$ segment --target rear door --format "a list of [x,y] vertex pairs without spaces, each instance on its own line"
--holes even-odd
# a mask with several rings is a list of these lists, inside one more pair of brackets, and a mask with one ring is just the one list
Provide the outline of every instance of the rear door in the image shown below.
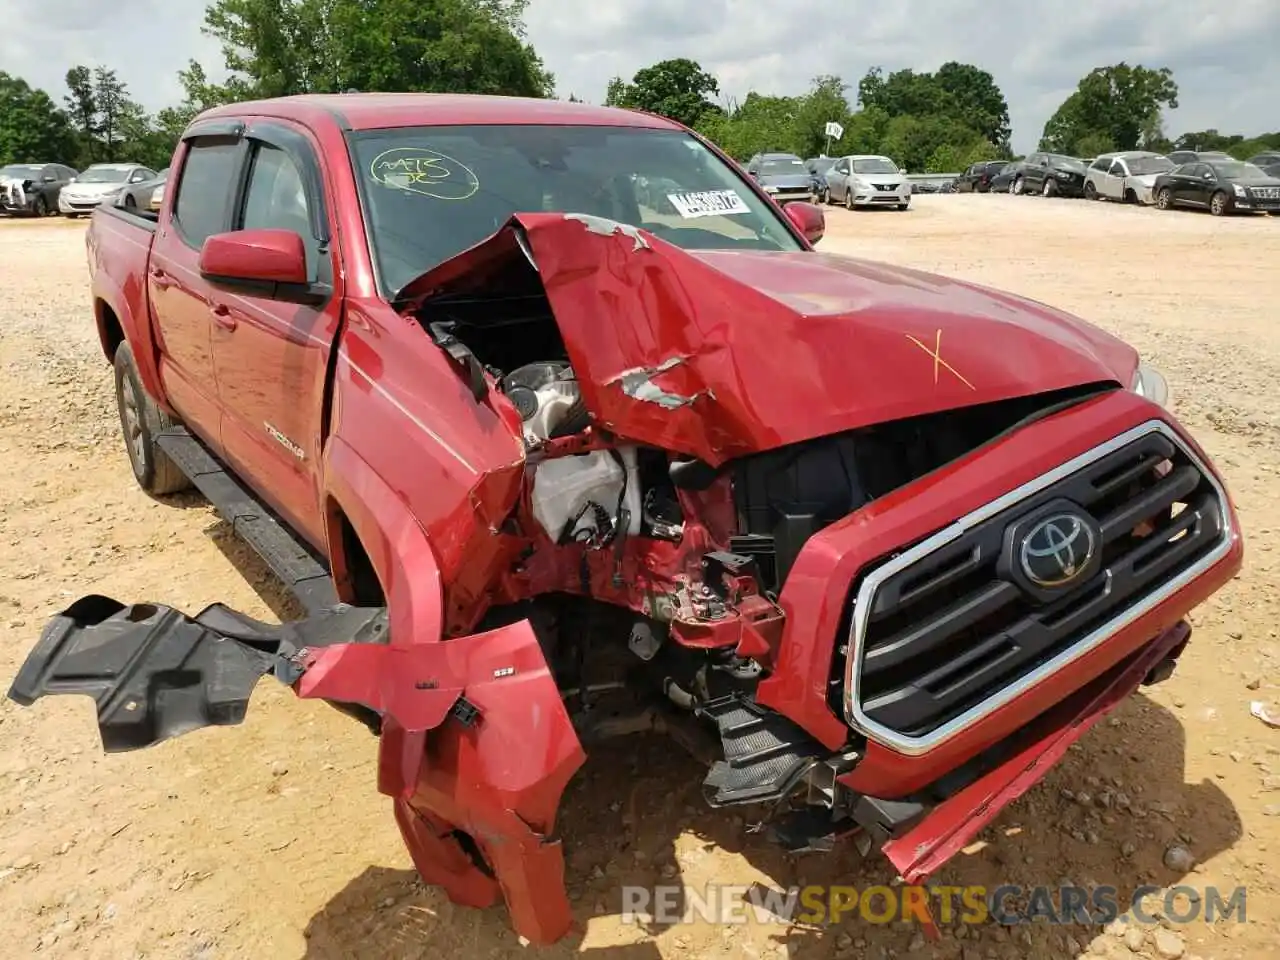
[[1123,199],[1124,182],[1127,172],[1123,161],[1117,158],[1112,161],[1105,176],[1101,180],[1101,187],[1100,192],[1109,198],[1118,200]]
[[246,131],[246,174],[233,217],[232,229],[285,229],[300,235],[306,251],[311,295],[288,301],[252,290],[214,287],[213,357],[223,417],[221,429],[226,458],[298,531],[319,548],[324,541],[320,491],[320,467],[326,371],[341,317],[341,296],[333,291],[338,270],[336,246],[333,242],[318,150],[306,131],[283,120],[253,121]]
[[828,183],[832,199],[836,201],[843,201],[847,192],[849,179],[851,160],[847,157],[841,157],[833,166],[828,175]]
[[164,206],[148,266],[148,290],[160,353],[160,374],[167,396],[188,427],[217,451],[221,451],[220,416],[212,349],[213,306],[209,284],[201,277],[198,267],[201,248],[206,238],[229,228],[236,179],[243,157],[242,122],[218,120],[190,127],[175,168],[173,202]]

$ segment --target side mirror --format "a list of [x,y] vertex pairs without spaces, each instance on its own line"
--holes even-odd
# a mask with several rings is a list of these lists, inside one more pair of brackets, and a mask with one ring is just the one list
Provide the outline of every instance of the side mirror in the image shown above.
[[748,171],[749,176],[754,179],[759,180],[759,173],[756,171]]
[[42,182],[48,183],[55,182],[57,180],[56,176],[50,174],[46,174],[41,177]]
[[1207,172],[1202,175],[1204,180],[1211,181],[1215,179],[1214,174],[1210,172]]
[[782,210],[788,219],[805,237],[811,244],[815,244],[821,240],[825,233],[825,217],[821,208],[813,204],[802,201],[794,201],[786,205]]
[[308,283],[306,254],[302,238],[294,231],[278,229],[249,229],[212,235],[205,240],[199,255],[199,269],[202,276],[212,282],[275,297],[288,292],[276,289],[281,284],[305,288]]

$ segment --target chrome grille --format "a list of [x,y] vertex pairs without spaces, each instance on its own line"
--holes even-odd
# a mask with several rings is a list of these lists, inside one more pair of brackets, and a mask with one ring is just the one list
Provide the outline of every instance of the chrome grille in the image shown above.
[[[1154,422],[1129,432],[964,518],[915,547],[864,574],[857,590],[845,667],[845,710],[851,725],[907,753],[920,753],[950,737],[1109,637],[1225,555],[1231,544],[1225,495],[1214,478],[1163,423]],[[1100,543],[1100,560],[1079,582],[1049,593],[1034,588],[1014,569],[1012,539],[1024,523],[1064,504],[1093,519]]]

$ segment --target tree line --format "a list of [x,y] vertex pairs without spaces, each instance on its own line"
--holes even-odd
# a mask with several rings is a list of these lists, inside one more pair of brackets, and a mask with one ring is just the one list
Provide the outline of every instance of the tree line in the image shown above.
[[[110,67],[74,65],[65,74],[66,91],[52,95],[0,70],[0,162],[59,162],[82,168],[95,161],[130,160],[158,168],[166,165],[183,128],[199,111],[224,103],[290,94],[393,90],[555,97],[555,80],[524,35],[525,0],[261,0],[216,0],[207,7],[202,32],[220,41],[227,80],[214,84],[196,60],[179,73],[183,100],[150,115]],[[762,151],[783,151],[805,156],[867,153],[888,155],[911,172],[954,172],[981,160],[1013,158],[1008,102],[991,73],[971,64],[947,62],[934,71],[869,69],[853,88],[837,75],[816,76],[806,93],[788,97],[753,90],[740,99],[722,97],[717,77],[692,60],[677,57],[642,68],[628,81],[615,76],[604,91],[605,104],[648,110],[687,124],[740,161]],[[1123,63],[1091,69],[1045,124],[1038,149],[1085,157],[1115,149],[1223,149],[1243,159],[1264,149],[1280,149],[1280,131],[1252,138],[1206,130],[1165,137],[1162,111],[1177,107],[1178,88],[1170,70]],[[842,136],[828,139],[825,131],[832,120],[840,125]]]

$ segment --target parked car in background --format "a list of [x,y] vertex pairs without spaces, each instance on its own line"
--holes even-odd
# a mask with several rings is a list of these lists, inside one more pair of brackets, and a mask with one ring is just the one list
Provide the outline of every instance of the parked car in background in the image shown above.
[[1182,165],[1156,178],[1154,189],[1156,206],[1166,210],[1176,206],[1207,208],[1215,217],[1230,213],[1263,211],[1280,215],[1280,177],[1270,175],[1256,165],[1232,159],[1216,159]]
[[989,193],[1009,193],[1013,181],[1022,167],[1022,161],[1011,161],[1006,163],[991,177],[988,188]]
[[166,181],[169,171],[167,167],[150,178],[126,185],[119,193],[116,203],[127,209],[159,210],[163,195],[161,189]]
[[760,183],[761,187],[780,204],[796,201],[810,201],[812,185],[810,172],[803,161],[797,155],[786,153],[761,153],[753,156],[747,165],[747,172]]
[[1222,151],[1175,150],[1164,155],[1176,165],[1183,165],[1200,161],[1219,160],[1224,159],[1229,160],[1234,158]]
[[877,155],[854,155],[838,158],[826,175],[826,189],[822,198],[825,203],[843,203],[847,209],[877,206],[894,206],[903,211],[908,209],[913,187],[891,158]]
[[1083,197],[1086,167],[1078,158],[1049,153],[1032,153],[1022,163],[1022,169],[1014,174],[1010,189],[1011,194],[1037,192],[1047,197],[1060,196]]
[[1280,151],[1268,152],[1261,153],[1249,158],[1247,162],[1257,166],[1269,175],[1274,176],[1280,176]]
[[60,192],[57,209],[65,216],[73,218],[90,212],[101,203],[115,200],[125,188],[155,178],[156,172],[140,164],[126,163],[102,163],[92,165]]
[[77,173],[74,169],[57,163],[8,164],[0,169],[0,210],[8,214],[27,214],[35,216],[45,216],[57,211],[59,195],[62,189],[76,177]]
[[1158,176],[1174,169],[1176,165],[1165,156],[1153,152],[1137,151],[1128,151],[1100,155],[1088,168],[1083,192],[1088,199],[1108,199],[1134,203],[1150,204],[1154,202],[1153,186]]
[[816,199],[821,197],[825,182],[825,174],[834,163],[836,158],[823,156],[808,159],[804,161],[806,168],[809,172],[811,183],[811,196]]
[[1007,161],[997,160],[974,163],[957,178],[956,183],[957,192],[988,192],[990,188],[990,180],[1007,165]]

